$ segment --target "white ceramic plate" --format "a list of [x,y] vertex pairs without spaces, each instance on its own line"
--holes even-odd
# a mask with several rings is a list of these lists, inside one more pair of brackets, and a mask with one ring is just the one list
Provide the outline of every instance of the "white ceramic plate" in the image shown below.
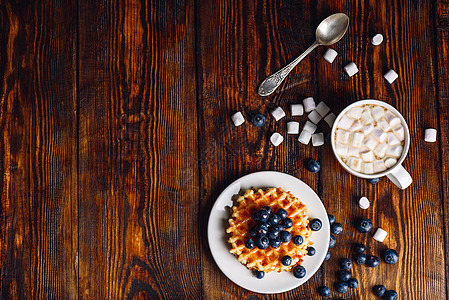
[[[231,280],[238,285],[248,290],[255,292],[269,294],[285,292],[295,288],[307,281],[320,267],[328,250],[330,231],[330,227],[326,211],[320,199],[314,191],[306,184],[297,178],[287,174],[273,171],[263,171],[250,174],[242,177],[230,184],[220,195],[212,208],[208,224],[208,240],[211,252],[213,257],[221,271]],[[302,265],[305,267],[307,272],[305,277],[301,279],[297,279],[291,272],[271,272],[265,275],[264,279],[257,279],[245,266],[240,263],[234,255],[229,252],[230,245],[227,241],[229,234],[225,233],[228,226],[228,220],[231,214],[230,208],[233,204],[233,196],[239,194],[252,187],[262,188],[273,187],[280,187],[286,191],[290,191],[294,196],[299,198],[307,207],[309,219],[318,218],[322,221],[323,225],[321,230],[317,232],[313,232],[311,236],[316,253],[314,256],[306,256]]]

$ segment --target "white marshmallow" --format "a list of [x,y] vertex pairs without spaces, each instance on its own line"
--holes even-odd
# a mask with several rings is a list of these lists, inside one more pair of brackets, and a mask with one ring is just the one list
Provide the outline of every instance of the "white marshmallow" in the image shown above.
[[373,163],[374,168],[374,172],[377,173],[385,171],[388,168],[385,165],[384,161],[382,160],[375,160]]
[[374,161],[374,155],[373,151],[369,150],[369,151],[360,152],[361,158],[366,162],[370,162]]
[[350,129],[350,131],[359,131],[363,126],[361,122],[359,121],[361,120],[356,120],[352,125]]
[[350,143],[349,142],[350,132],[341,129],[337,129],[336,132],[335,138],[337,143],[346,144]]
[[316,125],[309,121],[306,121],[305,126],[304,124],[303,130],[307,131],[311,134],[312,134],[316,131],[317,127]]
[[384,230],[380,228],[378,228],[375,233],[373,237],[373,239],[374,239],[379,242],[383,242],[385,239],[387,235],[387,232]]
[[376,121],[378,121],[382,118],[385,117],[385,111],[383,107],[379,106],[376,106],[371,109],[371,113],[373,117]]
[[316,147],[320,146],[324,144],[324,134],[322,133],[317,133],[312,135],[312,145]]
[[337,154],[341,157],[346,158],[348,154],[348,145],[345,145],[340,143],[336,143],[335,148]]
[[390,157],[399,158],[401,156],[403,149],[404,148],[400,145],[396,145],[388,148],[386,152],[386,155]]
[[383,143],[382,144],[378,144],[374,151],[373,151],[375,155],[379,158],[381,158],[385,157],[386,152],[388,148],[388,145]]
[[398,74],[393,70],[391,69],[384,74],[384,77],[390,84],[394,82],[398,77]]
[[285,117],[285,113],[283,109],[280,107],[275,108],[272,112],[271,110],[271,114],[276,121],[278,121],[284,117]]
[[308,97],[304,99],[303,100],[304,110],[307,114],[308,113],[312,111],[316,108],[316,105],[314,99],[312,97]]
[[370,205],[368,198],[364,197],[362,197],[361,199],[360,197],[359,203],[359,207],[363,209],[368,209]]
[[373,137],[377,139],[380,143],[384,143],[385,142],[387,138],[387,134],[382,129],[375,127],[377,128],[374,128],[371,134]]
[[347,116],[354,119],[360,119],[362,115],[363,109],[363,107],[352,107],[346,114]]
[[287,133],[290,134],[299,134],[299,122],[293,121],[287,123]]
[[371,162],[366,162],[362,164],[362,173],[367,174],[373,174],[374,172],[373,163]]
[[272,134],[270,138],[271,143],[275,146],[277,146],[281,144],[283,142],[284,138],[282,135],[276,132]]
[[363,144],[368,148],[371,150],[374,150],[378,143],[378,141],[374,138],[371,136],[367,136],[365,139]]
[[371,42],[374,46],[378,46],[379,45],[383,42],[383,38],[382,34],[376,34],[376,35],[372,37]]
[[333,63],[334,59],[337,57],[338,53],[334,50],[330,48],[328,48],[326,52],[323,55],[323,57],[327,62],[332,63]]
[[312,134],[309,132],[303,129],[300,135],[299,136],[298,141],[302,143],[303,144],[307,145],[310,141]]
[[401,124],[401,120],[393,113],[387,110],[386,115],[386,119],[390,125],[391,127],[395,127]]
[[317,106],[315,110],[318,112],[321,117],[325,117],[327,114],[328,112],[329,114],[330,109],[322,100]]
[[392,132],[388,132],[387,135],[387,141],[390,146],[397,145],[401,143],[394,133]]
[[330,126],[328,127],[332,127],[335,121],[336,117],[334,113],[331,113],[329,114],[324,118],[325,122]]
[[357,73],[359,71],[355,63],[353,62],[350,63],[344,67],[345,72],[351,77]]
[[393,158],[389,157],[385,159],[385,166],[388,168],[390,168],[394,166],[397,162],[397,160]]
[[397,126],[399,127],[395,127],[393,130],[394,133],[399,140],[402,141],[405,139],[405,135],[404,128],[401,126]]
[[231,116],[231,118],[235,126],[239,126],[242,125],[245,121],[245,120],[241,112],[237,112]]
[[348,156],[356,157],[360,157],[359,149],[357,148],[356,148],[349,146],[348,149]]
[[369,135],[373,130],[374,129],[374,125],[371,123],[372,124],[365,125],[365,126],[361,128],[361,130],[365,135]]
[[291,115],[294,116],[302,116],[304,113],[304,108],[302,104],[291,104],[290,109],[291,107]]
[[362,160],[359,158],[353,157],[349,157],[347,161],[347,165],[352,169],[355,171],[360,172],[361,172],[362,166]]
[[385,118],[382,118],[377,122],[376,127],[377,127],[381,129],[386,132],[390,130],[391,128],[390,124],[389,124]]
[[365,135],[363,133],[357,132],[353,132],[351,138],[351,145],[356,148],[360,148],[362,145]]
[[436,142],[437,136],[437,130],[432,128],[426,128],[424,134],[424,140],[427,142]]
[[338,123],[338,127],[345,130],[349,130],[352,125],[353,122],[354,121],[345,115],[344,114]]
[[371,110],[369,109],[365,109],[362,113],[361,117],[360,118],[363,124],[366,125],[372,123],[374,120],[371,114]]
[[309,121],[310,119],[314,124],[318,124],[319,122],[322,118],[322,116],[315,110],[314,110],[308,114]]

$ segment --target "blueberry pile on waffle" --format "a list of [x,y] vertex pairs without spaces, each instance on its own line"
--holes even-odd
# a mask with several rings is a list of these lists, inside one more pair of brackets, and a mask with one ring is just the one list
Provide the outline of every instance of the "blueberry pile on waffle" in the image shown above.
[[313,243],[309,239],[312,232],[308,225],[307,208],[299,199],[293,196],[290,192],[286,192],[280,188],[268,188],[264,190],[252,188],[239,197],[236,204],[232,208],[232,215],[226,232],[231,234],[228,241],[232,246],[230,252],[234,254],[240,262],[255,273],[256,277],[262,278],[264,274],[273,271],[279,272],[292,270],[292,268],[299,267],[308,252],[307,248]]

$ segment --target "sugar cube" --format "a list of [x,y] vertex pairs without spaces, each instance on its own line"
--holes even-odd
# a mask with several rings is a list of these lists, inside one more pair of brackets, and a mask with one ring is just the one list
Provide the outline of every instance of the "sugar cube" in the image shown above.
[[387,235],[387,232],[384,230],[380,228],[378,228],[375,233],[373,237],[373,239],[374,239],[379,242],[383,242],[385,239]]
[[304,112],[304,108],[302,104],[291,104],[291,115],[294,116],[302,116]]
[[393,70],[391,69],[384,74],[384,77],[390,84],[394,82],[398,77],[398,74]]
[[272,134],[270,138],[271,143],[275,146],[277,146],[281,144],[283,142],[284,138],[280,133],[275,132],[275,133]]
[[327,62],[332,63],[333,63],[334,59],[337,57],[338,53],[334,50],[330,48],[328,48],[326,52],[323,55],[323,57]]
[[245,121],[245,120],[241,112],[237,112],[231,116],[231,118],[235,126],[239,126],[242,125]]
[[275,108],[272,112],[271,110],[271,114],[276,121],[278,121],[284,117],[285,117],[285,113],[283,109],[280,107]]

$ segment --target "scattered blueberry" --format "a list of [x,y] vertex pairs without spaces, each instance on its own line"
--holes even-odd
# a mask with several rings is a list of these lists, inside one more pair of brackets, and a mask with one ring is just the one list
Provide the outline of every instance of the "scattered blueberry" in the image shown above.
[[290,266],[292,262],[292,258],[289,256],[287,255],[283,257],[281,262],[283,262],[281,263],[285,266]]
[[358,280],[354,278],[350,278],[348,281],[348,285],[350,289],[351,288],[353,289],[358,287]]
[[254,221],[259,221],[258,216],[258,211],[256,211],[252,213],[252,217]]
[[322,223],[320,219],[314,218],[316,219],[311,220],[309,224],[309,226],[312,230],[313,231],[319,231],[322,227]]
[[256,231],[256,227],[258,226],[253,226],[250,230],[249,232],[250,236],[255,237],[257,235]]
[[372,222],[368,219],[366,218],[359,218],[357,221],[356,227],[359,232],[363,233],[367,233],[371,231],[373,227],[373,226]]
[[371,178],[373,179],[368,179],[368,183],[369,182],[372,184],[377,184],[378,183],[380,178]]
[[375,295],[380,297],[384,296],[385,292],[386,292],[386,288],[382,285],[377,285],[373,287],[373,291]]
[[264,206],[263,209],[266,210],[269,215],[273,214],[272,213],[272,208],[269,206]]
[[288,214],[286,210],[282,208],[281,208],[279,209],[278,209],[276,214],[277,214],[278,217],[282,220],[286,218],[287,218]]
[[268,231],[266,236],[270,239],[274,239],[277,238],[280,232],[276,227],[270,227]]
[[352,277],[351,273],[347,270],[342,270],[337,273],[337,277],[339,281],[346,282]]
[[272,216],[271,214],[268,220],[268,223],[271,225],[277,225],[279,223],[280,219],[276,214],[272,214]]
[[274,238],[276,239],[270,239],[269,241],[269,245],[274,248],[278,248],[281,244],[281,240],[278,238]]
[[331,248],[335,246],[336,242],[336,240],[335,235],[334,237],[331,233],[329,241],[329,248]]
[[268,230],[268,228],[266,224],[260,223],[262,224],[257,225],[255,229],[256,235],[259,236],[265,236],[267,234]]
[[331,255],[331,254],[328,250],[325,257],[325,259],[326,261],[330,259]]
[[303,237],[299,235],[297,235],[293,237],[293,243],[296,245],[301,245],[303,242]]
[[309,171],[313,173],[318,173],[316,172],[320,171],[320,166],[319,162],[315,161],[317,160],[311,159],[307,162],[307,168]]
[[353,264],[351,260],[347,258],[343,258],[345,259],[341,259],[340,263],[340,267],[345,270],[350,270],[352,268]]
[[246,241],[245,246],[249,249],[253,249],[255,247],[255,243],[251,238]]
[[257,217],[260,222],[266,222],[268,220],[269,216],[268,212],[264,209],[260,209],[262,210],[259,210],[258,215]]
[[362,265],[365,264],[367,258],[365,254],[361,253],[358,253],[355,257],[355,261],[358,265]]
[[292,237],[290,232],[286,231],[281,231],[279,235],[279,237],[281,241],[282,242],[286,243],[290,241]]
[[389,290],[387,291],[386,291],[383,297],[384,299],[389,300],[394,300],[398,299],[398,294],[393,290]]
[[335,283],[335,288],[339,294],[340,293],[343,294],[347,292],[348,290],[348,284],[345,282],[340,282],[342,281]]
[[335,223],[333,224],[332,224],[330,229],[332,234],[337,235],[338,235],[343,231],[343,227],[341,223]]
[[269,245],[270,240],[265,236],[258,236],[255,241],[255,246],[260,249],[262,250],[267,248]]
[[306,269],[302,266],[298,265],[300,266],[296,266],[293,270],[293,275],[297,278],[301,278],[305,277],[306,273]]
[[308,256],[312,256],[315,255],[316,251],[314,247],[308,247],[307,249],[308,253],[307,254]]
[[257,114],[255,114],[251,119],[252,124],[257,127],[260,127],[264,125],[266,121],[266,117],[263,115],[259,113]]
[[369,267],[373,268],[379,265],[379,258],[375,256],[368,256],[366,260],[366,265]]
[[261,279],[265,276],[265,272],[264,271],[254,270],[254,274],[256,278]]
[[320,295],[320,296],[324,297],[328,297],[330,294],[330,289],[326,286],[322,286],[318,288],[318,292]]
[[398,253],[394,250],[392,249],[388,249],[382,252],[382,258],[386,263],[390,264],[394,264],[398,261],[399,257]]
[[293,222],[290,218],[284,218],[286,219],[282,220],[282,224],[281,225],[286,229],[290,228],[291,226],[292,228]]
[[354,250],[358,253],[364,253],[366,249],[364,245],[360,243],[356,243],[354,246]]

